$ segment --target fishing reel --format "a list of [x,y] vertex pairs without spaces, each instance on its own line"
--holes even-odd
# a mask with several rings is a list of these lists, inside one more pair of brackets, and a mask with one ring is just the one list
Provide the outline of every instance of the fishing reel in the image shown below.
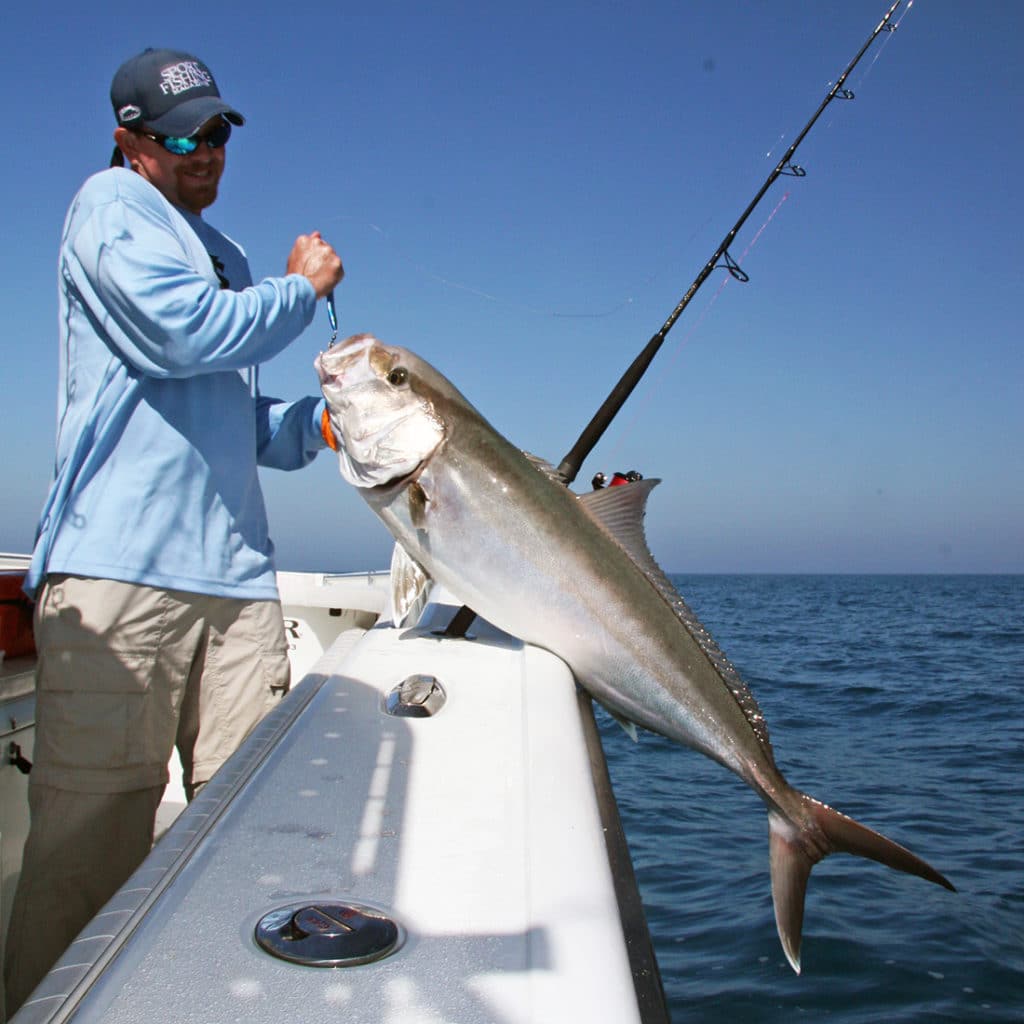
[[626,473],[616,471],[612,475],[610,482],[605,473],[601,472],[596,473],[592,479],[591,483],[593,490],[598,490],[602,489],[606,486],[619,486],[637,482],[643,479],[642,474],[635,470],[631,470]]

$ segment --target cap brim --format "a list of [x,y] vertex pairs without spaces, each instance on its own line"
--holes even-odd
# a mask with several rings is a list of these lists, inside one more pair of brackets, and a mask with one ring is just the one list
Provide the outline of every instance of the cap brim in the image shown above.
[[193,135],[208,121],[214,116],[221,115],[233,124],[240,126],[244,124],[244,117],[218,97],[206,96],[183,102],[160,118],[146,122],[146,126],[159,135],[185,137]]

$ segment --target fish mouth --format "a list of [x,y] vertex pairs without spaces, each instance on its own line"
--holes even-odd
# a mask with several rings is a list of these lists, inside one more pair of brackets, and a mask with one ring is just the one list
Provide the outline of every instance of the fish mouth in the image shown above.
[[[319,353],[314,363],[321,385],[344,385],[344,375],[377,340],[373,335],[360,334],[349,337],[339,344]],[[328,370],[327,363],[332,365]]]
[[323,364],[323,360],[325,353],[321,353],[315,361],[314,366],[318,376],[321,386],[326,385],[331,385],[338,381],[338,376],[327,371]]

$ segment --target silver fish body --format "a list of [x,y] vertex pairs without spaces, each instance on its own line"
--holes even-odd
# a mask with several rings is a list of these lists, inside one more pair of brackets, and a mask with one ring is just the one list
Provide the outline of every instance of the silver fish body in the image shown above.
[[579,497],[503,438],[442,375],[413,354],[362,334],[319,356],[317,367],[339,449],[342,476],[354,484],[410,557],[474,611],[506,632],[559,655],[590,694],[618,717],[702,752],[727,767],[758,792],[768,808],[773,899],[780,938],[789,961],[798,972],[804,893],[812,865],[837,849],[859,854],[952,888],[944,877],[910,852],[789,786],[776,766],[762,714],[748,688],[646,552],[641,523],[646,496],[656,481],[643,481]]

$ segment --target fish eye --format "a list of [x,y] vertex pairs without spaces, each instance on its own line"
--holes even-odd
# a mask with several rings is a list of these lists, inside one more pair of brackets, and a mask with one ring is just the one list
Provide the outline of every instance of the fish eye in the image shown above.
[[408,371],[405,367],[397,366],[389,372],[387,379],[391,385],[396,387],[404,385],[408,380]]

